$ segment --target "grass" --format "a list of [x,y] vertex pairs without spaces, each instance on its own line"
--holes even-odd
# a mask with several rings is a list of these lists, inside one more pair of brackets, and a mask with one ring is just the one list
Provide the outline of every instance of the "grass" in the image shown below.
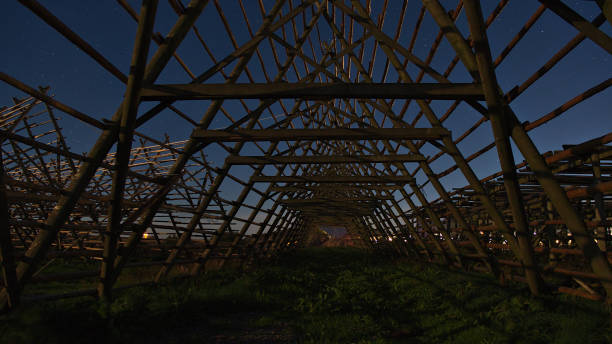
[[601,304],[566,296],[531,297],[525,289],[499,287],[495,281],[483,276],[448,271],[442,268],[403,261],[394,261],[361,250],[344,248],[317,248],[294,252],[249,272],[229,271],[210,272],[197,279],[171,282],[162,286],[135,288],[122,292],[111,305],[103,305],[86,298],[27,305],[0,320],[0,341],[10,343],[103,343],[108,342],[145,343],[455,343],[608,343],[612,338],[609,328],[609,312]]

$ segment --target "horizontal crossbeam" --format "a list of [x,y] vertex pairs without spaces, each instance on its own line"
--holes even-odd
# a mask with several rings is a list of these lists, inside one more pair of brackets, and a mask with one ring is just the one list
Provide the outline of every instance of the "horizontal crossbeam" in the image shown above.
[[285,141],[308,140],[375,140],[379,139],[392,140],[413,140],[417,139],[430,140],[441,139],[442,137],[450,135],[449,131],[443,128],[332,128],[328,129],[263,129],[259,130],[237,129],[232,131],[195,129],[190,137],[202,142],[237,142],[260,141]]
[[427,160],[422,154],[403,154],[401,155],[386,155],[374,156],[370,155],[352,156],[273,156],[269,157],[259,156],[230,156],[224,161],[230,165],[273,164],[335,164],[358,163],[402,162],[417,162]]
[[362,185],[358,186],[342,185],[327,185],[323,186],[315,185],[302,185],[300,186],[275,186],[271,188],[271,191],[276,192],[294,192],[317,191],[343,191],[341,192],[350,191],[361,191],[368,190],[383,191],[398,190],[403,187],[396,185]]
[[483,100],[484,96],[481,85],[469,83],[422,83],[418,84],[406,83],[360,83],[356,84],[338,83],[244,83],[242,84],[170,84],[149,86],[141,91],[141,99],[145,101],[164,101],[210,99],[253,99],[276,98],[297,98],[319,100],[323,100],[339,98],[353,98],[370,99],[374,98],[393,99],[400,99]]
[[288,183],[307,183],[309,182],[316,183],[386,183],[405,184],[414,181],[414,178],[410,176],[254,176],[251,180],[255,182]]
[[388,197],[373,198],[363,197],[358,197],[352,198],[348,197],[342,198],[327,198],[323,197],[319,198],[299,199],[287,199],[279,201],[284,204],[293,205],[308,205],[312,204],[317,205],[332,204],[348,204],[353,203],[358,204],[379,203],[379,201],[383,199],[388,200],[392,198]]
[[367,212],[370,213],[376,209],[378,205],[362,204],[364,205],[356,204],[352,204],[332,203],[334,204],[316,205],[306,205],[290,204],[286,206],[293,210],[297,210],[306,213],[311,213],[318,217],[319,214],[328,213],[332,214],[349,213],[355,211]]
[[318,218],[320,216],[337,216],[341,215],[356,216],[367,216],[373,214],[371,213],[377,209],[377,205],[358,204],[350,204],[345,204],[313,205],[286,205],[290,208],[299,211],[304,215]]
[[344,211],[340,211],[336,210],[330,211],[321,210],[317,209],[318,210],[311,210],[307,211],[303,210],[299,210],[302,215],[310,218],[311,220],[314,219],[320,220],[322,217],[335,218],[339,216],[347,217],[372,216],[372,211],[357,209],[348,209]]

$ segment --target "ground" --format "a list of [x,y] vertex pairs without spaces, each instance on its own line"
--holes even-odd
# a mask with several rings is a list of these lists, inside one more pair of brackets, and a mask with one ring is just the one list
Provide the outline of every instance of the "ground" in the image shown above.
[[85,298],[30,305],[0,319],[0,343],[101,343],[112,342],[137,343],[506,343],[608,343],[612,338],[609,328],[609,311],[598,303],[566,296],[531,297],[526,289],[517,286],[501,289],[496,281],[485,276],[451,272],[444,268],[385,257],[355,248],[317,248],[297,251],[246,272],[233,270],[210,272],[197,279],[171,282],[162,286],[131,289],[124,292],[109,306]]

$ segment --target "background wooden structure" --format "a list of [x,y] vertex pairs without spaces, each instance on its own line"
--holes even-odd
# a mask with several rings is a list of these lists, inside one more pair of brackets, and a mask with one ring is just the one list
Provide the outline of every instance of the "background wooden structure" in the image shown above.
[[[391,248],[399,255],[527,283],[534,294],[558,291],[606,301],[612,294],[609,245],[612,210],[612,133],[582,143],[563,146],[552,152],[540,152],[528,133],[612,85],[610,77],[568,100],[559,99],[559,107],[532,122],[522,124],[511,103],[587,39],[612,54],[612,39],[598,27],[611,24],[610,0],[599,0],[602,12],[591,23],[561,1],[545,0],[526,23],[513,23],[517,32],[499,56],[492,57],[487,30],[509,1],[502,0],[486,19],[477,0],[462,0],[449,12],[436,0],[424,0],[408,47],[397,43],[407,5],[404,0],[395,38],[382,31],[388,1],[375,16],[366,1],[280,0],[265,8],[262,3],[260,27],[253,27],[239,0],[251,39],[240,45],[233,39],[234,52],[217,58],[201,37],[196,21],[205,7],[215,7],[230,37],[234,37],[219,0],[168,0],[179,18],[166,36],[153,32],[158,0],[144,0],[139,11],[123,0],[116,5],[130,14],[138,25],[129,73],[125,74],[36,0],[18,0],[125,85],[125,95],[114,116],[102,121],[55,98],[51,89],[27,85],[6,73],[0,73],[0,80],[29,95],[0,110],[3,183],[0,193],[0,251],[2,279],[0,309],[12,309],[23,299],[35,300],[87,295],[111,298],[124,269],[159,267],[150,284],[179,275],[197,275],[214,261],[217,268],[230,262],[244,264],[299,246],[311,226],[343,219],[353,235],[358,235],[373,248]],[[545,12],[553,12],[578,30],[558,52],[519,86],[505,91],[498,85],[495,70]],[[182,142],[144,135],[139,128],[167,110],[191,125]],[[98,138],[87,154],[79,154],[67,144],[58,114],[80,121],[96,132]],[[215,62],[197,76],[176,51],[187,35],[195,35]],[[27,284],[79,279],[91,281],[91,288],[60,295],[28,295]],[[424,61],[411,52],[426,12],[441,28]],[[98,261],[98,270],[59,274],[45,274],[45,268],[55,261],[74,257]],[[480,127],[490,125],[495,140],[468,157],[457,146]],[[499,155],[499,172],[483,178],[477,176],[470,162],[493,148]],[[466,132],[457,132],[444,124],[463,105],[482,115]],[[191,77],[183,84],[159,84],[155,82],[172,59]],[[449,43],[455,55],[444,72],[435,70],[430,64],[443,40]],[[201,119],[182,112],[177,103],[201,100],[207,109]],[[449,191],[439,180],[458,170],[469,184]],[[469,37],[458,29],[456,21],[463,10],[468,21]],[[243,107],[243,114],[236,116],[223,107],[230,99]],[[228,180],[238,186],[231,199],[220,193]],[[451,73],[459,65],[470,79],[454,82]],[[382,78],[374,79],[373,66],[377,57],[384,65]],[[434,110],[433,101],[451,100],[444,114]],[[441,171],[433,169],[438,159],[450,159],[453,165]],[[211,164],[209,152],[214,147],[224,163]],[[261,67],[266,80],[256,80],[250,72]],[[219,129],[211,125],[220,117],[231,123]],[[511,141],[525,158],[515,162]],[[409,104],[416,104],[417,114],[408,119]],[[415,79],[409,75],[407,65],[420,71]],[[431,186],[438,196],[431,198],[423,191]],[[274,124],[263,124],[261,120],[269,113]],[[233,172],[240,167],[248,169],[247,175]],[[320,37],[324,25],[330,37]],[[433,156],[422,152],[426,149],[438,151]],[[262,56],[273,56],[273,63]]]

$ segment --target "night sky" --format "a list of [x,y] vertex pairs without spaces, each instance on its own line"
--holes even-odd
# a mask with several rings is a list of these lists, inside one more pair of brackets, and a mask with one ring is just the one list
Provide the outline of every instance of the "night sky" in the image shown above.
[[[49,86],[56,99],[98,119],[111,117],[123,97],[125,86],[88,56],[16,1],[3,1],[0,7],[0,30],[2,37],[0,70],[32,86]],[[521,121],[533,121],[584,91],[612,76],[611,55],[587,39],[511,105]],[[40,2],[122,71],[128,74],[136,23],[114,0],[92,1],[49,0]],[[579,32],[551,12],[547,10],[497,70],[498,81],[505,92],[522,83]],[[574,144],[612,132],[612,89],[607,89],[568,111],[560,117],[530,133],[541,152],[561,149],[561,144]],[[494,60],[540,5],[536,0],[512,0],[488,31]],[[195,25],[217,59],[221,59],[234,49],[211,0]],[[173,141],[186,139],[190,133],[189,124],[172,113],[164,112],[139,130],[157,139],[167,134]],[[79,153],[88,151],[99,134],[98,130],[76,122],[67,116],[62,116],[64,133],[72,150]],[[214,64],[191,31],[177,51],[195,75],[201,73]],[[249,37],[237,0],[220,1],[239,46],[248,41]],[[478,113],[462,104],[445,124],[456,138],[480,118]],[[424,61],[438,32],[435,22],[427,13],[413,52]],[[466,157],[492,141],[491,126],[487,123],[459,145]],[[399,42],[407,47],[421,6],[420,1],[410,0]],[[162,0],[158,9],[155,31],[165,35],[178,18],[167,2]],[[496,151],[492,150],[470,163],[481,178],[499,170]],[[162,83],[188,83],[190,79],[173,58],[157,82]],[[455,54],[444,39],[432,63],[432,68],[443,72]],[[388,13],[383,30],[393,37],[403,0],[390,0]],[[597,5],[590,1],[563,1],[590,21],[600,12]],[[183,102],[176,106],[197,121],[201,118],[210,102],[204,101]],[[252,30],[257,31],[262,19],[257,1],[244,0]],[[0,106],[11,105],[13,96],[24,96],[21,92],[4,83],[0,83]],[[463,66],[458,66],[448,79],[455,82],[471,82]],[[448,188],[466,185],[463,177],[455,173],[442,180]],[[276,72],[267,39],[262,53],[272,77]],[[255,56],[249,66],[257,82],[265,81]],[[245,110],[235,101],[227,101],[224,105],[240,119]],[[451,158],[441,158],[431,166],[438,172],[451,165]],[[380,74],[385,62],[384,55],[379,49],[373,73]],[[431,105],[440,117],[450,102],[436,101]],[[492,11],[497,1],[482,0],[485,18]],[[468,32],[464,11],[456,22],[466,37]],[[329,40],[329,28],[322,19],[319,26],[324,39]],[[410,122],[419,110],[413,102],[406,114]],[[221,118],[213,122],[211,129],[223,128],[228,122]],[[447,10],[455,9],[457,1],[441,0]],[[382,1],[373,1],[373,18],[377,17]],[[612,27],[607,21],[599,28],[612,36]],[[397,74],[390,68],[388,82],[396,82]],[[430,187],[425,189],[429,198],[438,198]],[[409,67],[408,72],[414,79],[417,74],[416,67]],[[354,39],[361,37],[362,29],[356,25]],[[208,158],[217,165],[215,152],[211,151]],[[428,156],[437,152],[430,147],[423,150]],[[417,127],[429,127],[429,123],[421,119]],[[273,1],[264,1],[266,10],[272,7]],[[134,8],[139,9],[139,1],[129,1]],[[295,82],[295,73],[291,72],[288,81]],[[524,160],[515,149],[517,162]],[[223,82],[219,76],[208,82]],[[238,82],[247,82],[243,74]],[[140,108],[145,109],[153,104],[145,104]],[[155,51],[157,47],[153,43],[150,51]]]

